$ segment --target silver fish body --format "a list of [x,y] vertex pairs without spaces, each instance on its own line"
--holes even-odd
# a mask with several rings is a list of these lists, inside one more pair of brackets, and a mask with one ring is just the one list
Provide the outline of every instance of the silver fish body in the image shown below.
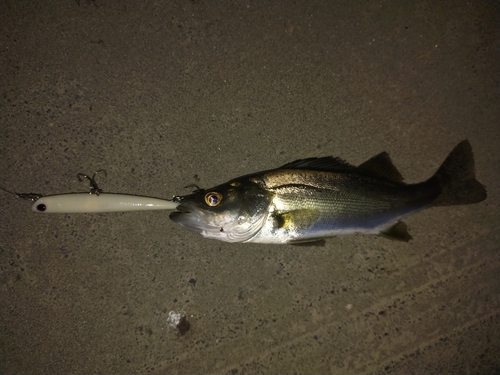
[[453,150],[434,176],[424,182],[416,184],[406,184],[386,153],[382,153],[355,167],[340,159],[330,157],[299,160],[285,165],[277,169],[246,175],[210,189],[198,189],[193,194],[173,197],[178,204],[177,211],[170,214],[170,218],[181,225],[206,237],[231,242],[274,243],[278,244],[310,242],[333,236],[358,233],[382,235],[394,239],[405,241],[411,239],[401,218],[429,207],[478,203],[486,198],[486,192],[483,186],[475,180],[472,150],[468,141],[463,141]]

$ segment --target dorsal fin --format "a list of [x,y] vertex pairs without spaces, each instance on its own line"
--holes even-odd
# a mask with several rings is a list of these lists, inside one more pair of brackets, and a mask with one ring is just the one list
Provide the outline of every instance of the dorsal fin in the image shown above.
[[326,157],[319,157],[321,158],[314,157],[305,159],[301,159],[285,164],[278,169],[302,169],[322,171],[339,172],[353,171],[356,168],[342,159],[336,157],[328,156]]
[[381,153],[369,159],[360,165],[356,169],[361,173],[375,177],[382,177],[391,181],[401,183],[403,182],[403,177],[397,169],[393,164],[388,153],[386,152],[381,152]]

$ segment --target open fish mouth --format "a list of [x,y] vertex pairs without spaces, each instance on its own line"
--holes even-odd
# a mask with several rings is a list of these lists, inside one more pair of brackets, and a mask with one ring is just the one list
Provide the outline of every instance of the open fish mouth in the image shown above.
[[200,234],[206,230],[210,228],[204,221],[200,214],[199,210],[190,208],[188,205],[182,204],[176,208],[176,211],[170,213],[169,218],[180,225],[192,231],[196,232]]
[[180,205],[176,207],[176,209],[177,211],[172,212],[175,213],[187,213],[185,214],[191,213],[191,211],[187,206],[183,205]]
[[[170,217],[173,220],[181,224],[183,223],[181,222],[186,220],[190,217],[198,217],[200,216],[196,213],[199,212],[195,209],[194,211],[190,206],[183,204],[181,204],[176,207],[176,211],[171,212]],[[185,216],[187,218],[182,218]]]

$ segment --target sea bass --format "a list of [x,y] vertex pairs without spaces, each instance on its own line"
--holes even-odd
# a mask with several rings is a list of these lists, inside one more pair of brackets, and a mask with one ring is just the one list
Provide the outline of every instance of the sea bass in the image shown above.
[[434,175],[425,182],[407,185],[386,152],[382,152],[356,167],[336,157],[311,158],[294,161],[279,168],[242,176],[210,189],[197,189],[191,195],[175,196],[173,200],[178,204],[176,211],[170,214],[170,218],[182,226],[206,237],[228,242],[252,242],[256,243],[293,244],[316,241],[329,237],[356,233],[381,235],[395,240],[408,241],[412,238],[408,233],[406,225],[399,219],[430,207],[471,204],[483,201],[487,195],[484,186],[476,180],[473,153],[469,142],[465,139],[454,148]]

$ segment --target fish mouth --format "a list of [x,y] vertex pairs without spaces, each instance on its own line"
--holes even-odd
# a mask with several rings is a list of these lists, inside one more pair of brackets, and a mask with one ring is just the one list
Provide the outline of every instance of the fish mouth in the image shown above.
[[201,235],[206,238],[217,239],[226,242],[244,242],[255,236],[262,227],[267,219],[267,215],[263,215],[254,221],[240,220],[232,214],[219,213],[219,214],[207,212],[194,206],[186,202],[178,205],[175,211],[170,213],[169,218],[186,229]]
[[170,213],[169,218],[173,221],[185,228],[191,231],[199,234],[204,237],[213,238],[225,238],[232,235],[229,233],[225,233],[223,228],[214,223],[214,219],[213,215],[208,214],[196,207],[192,207],[188,204],[184,203],[178,206],[175,211]]
[[174,213],[191,213],[190,209],[188,209],[190,208],[184,205],[180,205],[176,207],[176,209],[177,211],[172,212]]
[[[176,211],[171,212],[169,216],[173,221],[177,222],[182,225],[182,222],[186,220],[188,218],[182,218],[185,216],[197,216],[196,214],[192,214],[192,209],[185,205],[180,205],[176,207]],[[193,215],[188,215],[191,214]]]
[[179,205],[176,209],[176,211],[170,213],[169,218],[173,221],[186,228],[197,233],[201,234],[204,230],[206,226],[203,222],[198,214],[189,207],[185,205]]
[[178,213],[179,214],[188,214],[193,212],[195,213],[199,210],[194,207],[192,207],[189,203],[185,201],[185,196],[174,196],[172,201],[175,203],[179,203],[178,204],[176,208],[176,211],[172,212],[170,216],[172,219],[172,216],[176,217]]

